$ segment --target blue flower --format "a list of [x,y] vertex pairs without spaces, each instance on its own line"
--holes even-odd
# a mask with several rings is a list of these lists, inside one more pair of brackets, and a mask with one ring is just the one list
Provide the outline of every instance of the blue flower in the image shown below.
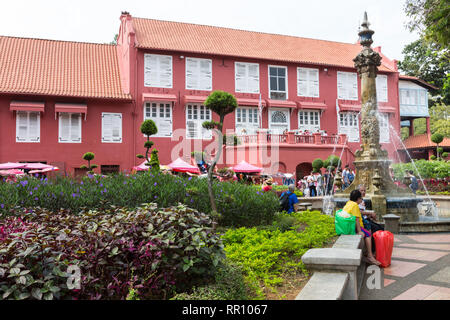
[[80,184],[83,185],[84,184],[82,180]]
[[30,193],[31,196],[33,194],[31,190]]
[[33,200],[38,201],[38,197],[34,197],[36,198]]
[[123,184],[126,185],[127,183],[125,180]]
[[4,208],[4,204],[0,204],[0,208],[3,209]]
[[155,182],[154,185],[155,187],[157,184],[157,182]]
[[188,180],[189,181],[193,178],[191,177],[189,177]]
[[25,186],[29,183],[28,182],[26,179],[25,181],[21,181],[20,184],[23,186]]

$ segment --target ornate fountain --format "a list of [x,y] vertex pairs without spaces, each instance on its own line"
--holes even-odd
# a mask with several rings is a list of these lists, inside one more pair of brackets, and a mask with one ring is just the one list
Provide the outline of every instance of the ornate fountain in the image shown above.
[[[379,129],[377,96],[376,91],[376,79],[378,68],[381,64],[381,56],[371,49],[373,31],[369,29],[369,23],[365,12],[361,31],[359,32],[360,42],[363,48],[353,61],[361,81],[361,99],[362,103],[361,114],[361,149],[356,151],[354,164],[356,169],[356,176],[351,185],[343,191],[339,191],[334,195],[334,201],[338,208],[342,208],[348,200],[350,192],[363,183],[366,187],[366,196],[365,200],[367,208],[376,211],[379,221],[382,221],[382,216],[388,214],[395,214],[400,216],[400,222],[413,222],[419,220],[419,212],[417,204],[423,200],[418,198],[407,188],[400,188],[394,182],[390,174],[389,167],[391,162],[388,157],[388,152],[382,149],[379,140],[380,134]],[[342,178],[338,173],[335,178],[335,185],[341,190]],[[408,185],[409,181],[403,181]]]

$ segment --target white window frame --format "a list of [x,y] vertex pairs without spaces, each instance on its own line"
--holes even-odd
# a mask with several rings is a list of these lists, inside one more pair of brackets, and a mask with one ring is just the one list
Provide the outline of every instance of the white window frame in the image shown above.
[[290,131],[290,111],[285,108],[269,108],[268,117],[269,115],[269,129],[271,133],[276,134],[281,134],[284,132],[272,132],[277,128],[274,128],[274,124],[275,126],[277,125],[272,122],[272,113],[275,112],[280,111],[286,114],[287,116],[287,130]]
[[[148,54],[144,54],[144,86],[147,87],[169,88],[173,88],[173,60],[172,56],[168,55]],[[161,74],[164,73],[164,70],[161,70],[161,59],[165,58],[170,58],[170,84],[164,85],[161,79]],[[153,71],[148,63],[150,58],[157,58],[157,70]],[[149,72],[156,72],[156,76],[158,80],[152,83],[150,79],[151,77],[147,75]]]
[[[165,138],[173,136],[173,102],[153,101],[148,101],[144,103],[144,107],[143,114],[144,116],[143,121],[150,119],[154,121],[158,129],[158,133],[152,136],[155,137],[160,137]],[[163,135],[160,129],[160,123],[163,121],[170,121],[170,135]],[[163,106],[163,117],[161,117],[161,106]],[[167,107],[169,107],[169,115],[167,118]],[[153,112],[153,107],[156,107],[156,113]],[[153,106],[154,103],[157,106]],[[147,112],[147,107],[149,109]]]
[[[185,121],[186,127],[186,139],[191,139],[212,140],[212,130],[207,130],[202,127],[203,122],[208,121],[212,121],[212,113],[210,109],[201,104],[195,103],[186,104],[186,123]],[[189,129],[188,122],[194,122],[196,127],[196,136],[189,136]],[[189,120],[189,111],[191,111],[191,117]],[[203,119],[201,119],[202,111],[203,107]],[[194,119],[194,115],[196,115],[198,119]]]
[[[337,74],[337,89],[338,99],[343,100],[350,100],[357,101],[359,96],[358,93],[359,92],[358,87],[358,77],[357,73],[353,72],[348,72],[338,71]],[[341,90],[339,84],[343,82],[344,86],[345,94],[343,94]],[[350,94],[350,92],[355,93],[357,94],[354,96]],[[341,82],[339,81],[341,78]],[[356,87],[353,86],[356,85]]]
[[[123,141],[122,131],[123,129],[123,118],[122,113],[117,113],[103,112],[102,115],[102,124],[101,122],[102,128],[101,126],[102,131],[102,135],[101,137],[102,143],[122,143]],[[117,116],[120,120],[120,128],[119,130],[120,140],[114,140],[112,139],[111,141],[107,140],[105,140],[105,134],[104,129],[105,131],[105,126],[104,122],[105,116]]]
[[[30,111],[16,111],[16,142],[19,143],[40,143],[40,112]],[[37,114],[37,130],[36,128],[38,135],[34,138],[30,138],[30,114]],[[20,137],[20,116],[26,114],[26,126],[27,130],[26,137],[24,138]]]
[[[259,113],[257,107],[248,107],[244,106],[242,107],[238,107],[235,112],[235,131],[237,135],[247,135],[256,134],[256,131],[259,127]],[[248,120],[252,119],[252,121]]]
[[[212,80],[213,76],[212,71],[212,60],[210,59],[195,58],[191,57],[186,57],[185,61],[185,86],[186,90],[197,90],[208,91],[212,91]],[[197,70],[195,70],[199,73],[198,76],[197,87],[188,87],[188,61],[196,61],[197,65]],[[201,61],[208,61],[209,63],[209,74],[211,75],[206,77],[209,78],[209,82],[207,86],[205,87],[200,87],[201,79],[202,76],[201,69],[200,65]]]
[[[320,110],[299,110],[298,113],[298,129],[301,130],[307,130],[314,133],[317,130],[321,130],[320,116],[321,114]],[[312,115],[312,119],[314,122],[314,124],[310,124]],[[303,120],[303,124],[301,120],[301,118]],[[318,124],[315,124],[317,120]]]
[[[320,96],[319,72],[319,69],[313,68],[308,68],[298,67],[297,70],[297,95],[303,97],[316,97],[316,98]],[[306,92],[302,93],[300,83],[302,81],[306,81]],[[300,76],[300,72],[302,71],[306,72],[307,77],[305,78],[307,79],[301,79]],[[316,77],[313,78],[311,75],[312,72],[316,73]],[[317,87],[316,91],[314,88],[317,86]]]
[[[58,123],[58,143],[82,143],[82,114],[80,113],[73,113],[59,112]],[[66,141],[62,140],[62,118],[65,114],[69,116],[69,130],[68,128],[69,133],[68,135],[70,139]],[[72,130],[73,128],[72,123],[73,119],[72,115],[75,115],[73,114],[78,114],[78,139],[72,140]]]
[[[235,92],[244,93],[250,93],[259,94],[260,92],[260,79],[259,64],[257,63],[237,62],[236,60],[235,65]],[[246,84],[245,88],[240,88],[238,85],[238,66],[239,64],[245,66],[245,76],[243,77]],[[253,80],[257,81],[258,85],[257,86],[257,90],[254,89],[252,90],[250,78],[249,70],[251,66],[256,66],[257,70],[257,77]]]
[[378,75],[377,74],[376,81],[377,101],[380,102],[388,102],[388,79],[387,75]]
[[[287,66],[273,65],[268,65],[268,85],[269,99],[280,100],[287,100],[289,99],[288,86],[288,68]],[[285,70],[285,91],[271,90],[270,75],[270,68],[284,68]],[[273,92],[277,93],[277,92],[286,94],[286,98],[284,99],[275,99],[271,97],[271,93]],[[277,81],[277,85],[278,87],[278,83]]]
[[[339,115],[339,134],[346,134],[348,138],[348,142],[360,142],[360,134],[359,121],[359,117],[357,112],[340,112]],[[356,137],[357,134],[357,139]]]

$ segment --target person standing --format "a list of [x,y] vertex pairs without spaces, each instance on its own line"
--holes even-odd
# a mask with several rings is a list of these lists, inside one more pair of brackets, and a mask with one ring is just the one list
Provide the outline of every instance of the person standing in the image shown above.
[[313,171],[311,171],[311,172],[307,179],[309,190],[310,188],[310,195],[311,197],[315,197],[317,195],[316,184],[317,183],[316,178]]
[[348,187],[350,183],[349,182],[349,165],[347,164],[342,172],[343,187],[343,191],[344,190]]
[[318,196],[322,196],[324,195],[324,191],[323,184],[324,186],[323,180],[323,176],[322,176],[320,171],[319,171],[316,177],[317,183],[317,194]]

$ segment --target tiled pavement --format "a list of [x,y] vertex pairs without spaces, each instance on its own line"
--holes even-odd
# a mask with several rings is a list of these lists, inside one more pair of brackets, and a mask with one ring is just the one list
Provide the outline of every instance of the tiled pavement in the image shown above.
[[360,296],[360,300],[450,300],[450,233],[434,233],[432,234],[407,234],[395,235],[394,248],[390,266],[381,270],[382,280],[380,289],[368,289],[366,283],[368,279],[364,280]]

